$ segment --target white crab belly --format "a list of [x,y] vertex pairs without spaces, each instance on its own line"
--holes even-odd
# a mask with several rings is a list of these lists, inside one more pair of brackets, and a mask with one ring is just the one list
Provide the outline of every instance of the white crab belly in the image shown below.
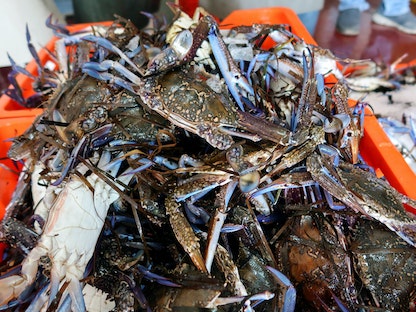
[[94,189],[94,193],[82,179],[74,175],[67,183],[62,191],[57,198],[52,207],[42,235],[38,245],[46,249],[54,262],[65,262],[66,267],[74,266],[79,268],[78,274],[82,275],[86,265],[92,256],[106,216],[109,206],[118,198],[118,194],[104,182],[100,180],[94,175],[90,176],[88,180]]

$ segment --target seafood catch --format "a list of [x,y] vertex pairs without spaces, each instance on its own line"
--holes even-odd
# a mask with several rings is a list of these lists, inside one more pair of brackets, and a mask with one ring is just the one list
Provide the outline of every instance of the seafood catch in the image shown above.
[[[169,25],[146,13],[154,26],[141,30],[120,16],[113,24],[85,33],[70,34],[64,27],[47,22],[61,38],[55,50],[59,64],[57,71],[46,70],[39,59],[38,95],[31,99],[22,98],[15,73],[28,74],[14,62],[11,78],[12,86],[6,94],[27,107],[34,101],[43,107],[43,112],[23,134],[14,139],[7,157],[23,164],[16,188],[0,227],[1,240],[8,243],[0,267],[0,309],[39,311],[186,311],[202,309],[212,311],[306,311],[409,309],[415,301],[415,273],[416,219],[403,205],[416,206],[415,201],[399,193],[384,180],[377,177],[360,157],[359,142],[363,134],[363,115],[348,106],[348,84],[336,66],[338,59],[328,51],[308,44],[292,33],[286,25],[251,25],[222,30],[210,13],[200,8],[192,18],[171,4],[176,16]],[[325,85],[323,78],[330,70],[339,80],[335,85]],[[272,49],[262,46],[266,38],[274,43]],[[388,295],[385,285],[394,290],[394,296]]]

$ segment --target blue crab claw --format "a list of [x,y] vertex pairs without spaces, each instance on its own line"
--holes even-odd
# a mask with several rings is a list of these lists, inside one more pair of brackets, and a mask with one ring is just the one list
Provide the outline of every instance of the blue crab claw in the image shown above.
[[[339,150],[335,148],[332,146],[325,144],[320,144],[319,146],[318,144],[318,149],[321,155],[324,155],[328,160],[329,158],[330,162],[334,164],[334,166],[338,166],[340,161],[340,155],[341,157]],[[346,208],[347,207],[343,204],[338,202],[336,204],[333,197],[327,190],[323,189],[324,195],[328,203],[329,207],[333,210],[342,210]],[[329,176],[333,175],[327,169],[326,174]]]
[[194,56],[198,47],[196,47],[193,38],[192,33],[188,30],[184,30],[176,36],[170,47],[167,48],[150,60],[147,67],[149,73],[156,73],[167,70],[181,63],[186,61]]
[[286,288],[286,290],[284,290],[284,300],[282,310],[284,312],[291,312],[295,310],[296,300],[296,290],[288,278],[282,273],[274,268],[270,266],[267,266],[267,269],[272,273],[274,277],[280,285]]
[[142,309],[146,309],[146,311],[151,312],[148,301],[147,300],[141,289],[140,285],[137,285],[134,279],[126,274],[122,273],[121,278],[124,281],[128,284],[133,293],[135,298],[136,298],[140,305]]
[[329,191],[324,190],[324,195],[330,208],[333,210],[337,211],[345,209],[347,207],[343,204],[338,202],[339,203],[335,203],[333,196],[328,192]]
[[221,73],[225,80],[229,90],[241,110],[244,111],[243,94],[240,92],[244,92],[249,95],[254,96],[254,90],[244,75],[240,71],[234,62],[229,51],[224,42],[221,36],[217,25],[213,18],[209,16],[205,17],[210,24],[210,28],[207,36],[212,49],[213,54],[221,72]]
[[[139,86],[139,89],[143,84],[142,80],[136,75],[119,63],[110,60],[106,60],[101,63],[92,62],[88,62],[83,65],[82,72],[85,73],[94,78],[103,81],[107,81],[115,84],[133,93],[136,93],[135,87]],[[129,82],[122,78],[114,75],[105,71],[109,69],[113,69],[118,72],[131,81]]]
[[69,36],[70,34],[69,30],[65,27],[65,25],[53,23],[52,18],[52,14],[50,14],[46,20],[45,23],[47,27],[53,30],[55,36],[59,37],[64,36]]
[[82,72],[96,79],[107,82],[112,83],[126,89],[127,90],[133,93],[135,92],[135,91],[132,84],[125,80],[112,74],[105,72],[100,72],[92,69],[86,68],[82,68]]
[[197,206],[190,202],[186,202],[184,205],[184,209],[187,217],[191,224],[200,224],[200,225],[209,223],[210,215],[204,208]]
[[106,60],[100,63],[92,62],[88,62],[83,65],[83,70],[93,70],[99,72],[103,72],[108,70],[111,69],[116,71],[125,77],[133,83],[139,86],[143,84],[142,80],[135,74],[133,73],[121,64],[117,62],[110,60]]
[[340,157],[341,155],[338,149],[330,145],[326,144],[319,144],[318,147],[318,149],[321,155],[323,155],[327,158],[330,159],[334,166],[338,166],[340,162]]
[[121,57],[123,60],[139,73],[141,72],[140,68],[138,68],[136,64],[134,64],[127,55],[112,43],[108,40],[104,38],[95,36],[93,35],[87,35],[81,38],[81,40],[83,40],[95,43],[99,46],[105,48],[105,49],[114,53]]
[[353,109],[353,116],[358,116],[359,124],[363,133],[364,124],[364,120],[366,113],[365,113],[367,105],[372,111],[374,111],[370,104],[369,104],[365,102],[361,100],[363,99],[359,99]]

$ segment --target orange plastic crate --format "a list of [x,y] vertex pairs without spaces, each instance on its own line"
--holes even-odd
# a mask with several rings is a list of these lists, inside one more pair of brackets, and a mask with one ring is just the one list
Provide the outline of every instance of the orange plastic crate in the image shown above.
[[[416,200],[416,176],[386,135],[375,117],[369,113],[365,118],[364,136],[360,145],[361,153],[366,162],[378,172],[385,176],[392,186],[402,193]],[[288,24],[295,34],[309,43],[316,44],[314,40],[293,10],[279,7],[261,9],[241,10],[234,11],[221,22],[222,28],[229,28],[239,25],[250,25],[254,23],[279,24]],[[2,96],[0,100],[0,156],[4,159],[11,144],[5,141],[25,131],[35,116],[42,111],[38,109],[23,109],[6,96]],[[2,177],[0,186],[2,190],[0,198],[0,217],[1,219],[15,187],[18,175],[2,166],[0,172]],[[22,76],[18,78],[20,83],[25,87],[26,94],[30,94],[31,79]],[[37,70],[33,60],[26,68],[35,74]],[[49,59],[49,54],[41,51],[40,56],[45,63]],[[57,38],[53,38],[47,46],[51,51]],[[3,160],[2,164],[10,168],[14,168],[10,161]],[[72,27],[72,30],[78,30],[83,28],[87,25],[77,25]]]

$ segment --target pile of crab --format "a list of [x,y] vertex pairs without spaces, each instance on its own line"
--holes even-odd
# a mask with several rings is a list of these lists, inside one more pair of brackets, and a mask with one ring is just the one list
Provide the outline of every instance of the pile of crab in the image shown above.
[[[243,26],[221,31],[214,18],[202,10],[193,19],[177,9],[177,17],[168,26],[153,18],[153,27],[141,30],[120,17],[110,27],[97,27],[93,33],[70,34],[61,26],[51,25],[62,38],[56,46],[59,70],[49,71],[41,66],[36,81],[37,93],[29,99],[23,99],[16,84],[5,93],[22,102],[42,105],[44,111],[24,134],[14,139],[8,157],[24,164],[14,194],[1,225],[2,238],[8,243],[1,266],[0,291],[0,309],[39,311],[185,311],[203,309],[207,311],[305,311],[408,310],[414,302],[416,267],[416,219],[403,208],[403,203],[416,206],[414,201],[400,194],[384,180],[378,178],[359,156],[358,144],[362,135],[364,106],[348,107],[348,87],[337,68],[335,57],[321,48],[307,44],[291,32],[287,25],[261,25]],[[324,75],[335,72],[339,79],[335,85],[324,85]],[[272,48],[262,47],[266,37],[274,41]],[[24,70],[14,63],[12,75]]]

